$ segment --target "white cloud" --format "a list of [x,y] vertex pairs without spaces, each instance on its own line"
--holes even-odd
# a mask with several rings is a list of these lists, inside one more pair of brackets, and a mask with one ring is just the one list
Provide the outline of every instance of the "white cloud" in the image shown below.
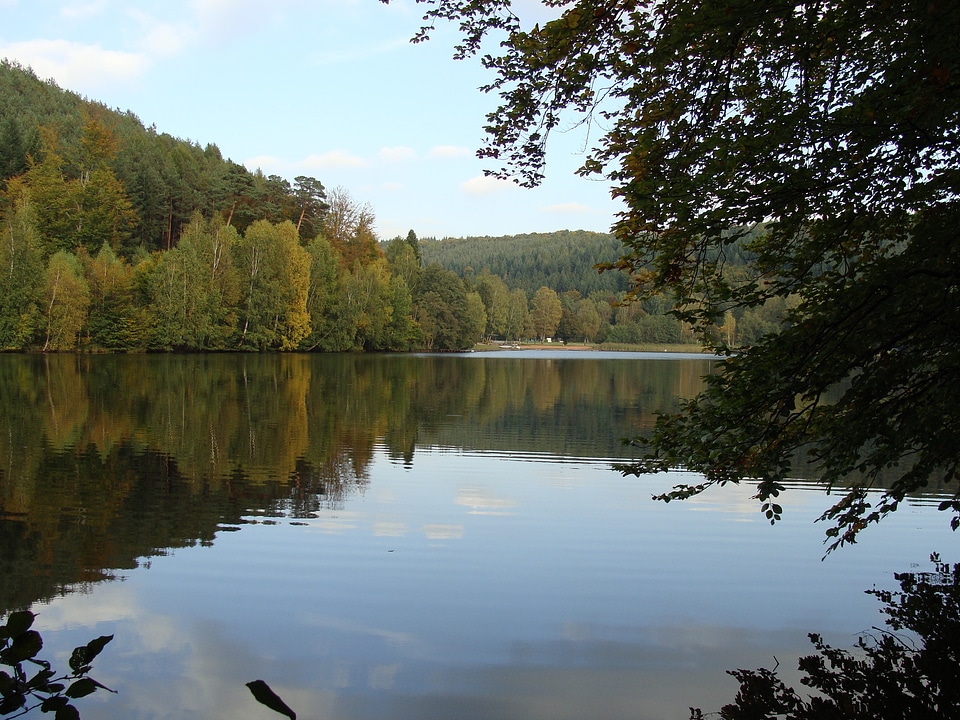
[[510,181],[488,176],[478,176],[462,183],[461,187],[466,194],[474,196],[485,196],[517,187]]
[[407,186],[402,183],[398,182],[386,182],[381,185],[381,188],[389,192],[395,192],[403,189]]
[[429,524],[423,526],[422,530],[427,539],[432,540],[453,540],[462,539],[464,532],[464,526],[456,524]]
[[486,490],[478,488],[462,488],[459,492],[456,500],[456,504],[468,507],[471,514],[502,515],[510,515],[516,504],[513,500],[495,497]]
[[312,154],[298,163],[299,166],[309,169],[327,169],[360,168],[365,167],[369,164],[365,159],[341,150],[336,150],[322,154]]
[[415,151],[411,148],[403,146],[397,146],[395,147],[383,147],[379,152],[380,158],[388,162],[400,162],[415,159],[416,155]]
[[370,688],[376,690],[388,690],[393,689],[396,683],[396,677],[401,667],[398,663],[390,665],[380,665],[372,667],[369,671],[367,683]]
[[279,157],[267,155],[260,155],[245,160],[243,164],[247,168],[252,170],[261,169],[273,169],[279,171],[285,170],[288,164]]
[[45,79],[52,78],[62,86],[73,89],[80,89],[84,92],[118,82],[128,82],[139,78],[149,66],[144,54],[108,50],[96,45],[86,45],[65,40],[48,40],[38,39],[0,46],[0,56],[14,59],[33,68],[38,77]]
[[195,40],[196,34],[185,26],[179,26],[166,23],[155,23],[149,27],[142,40],[142,46],[151,53],[162,56],[172,56],[178,54],[189,44]]
[[446,145],[440,145],[432,148],[428,153],[428,157],[438,159],[453,159],[472,155],[472,151],[468,148],[460,146]]
[[56,631],[74,627],[92,627],[102,623],[116,623],[126,620],[133,620],[139,617],[142,611],[139,605],[139,600],[129,587],[121,583],[102,583],[97,586],[96,599],[90,594],[72,593],[35,606],[34,610],[38,615],[37,628],[43,631]]
[[542,211],[552,214],[560,214],[564,215],[577,214],[588,214],[592,212],[591,208],[585,204],[573,202],[561,203],[543,207]]
[[221,41],[232,41],[263,25],[265,21],[270,21],[283,3],[275,1],[267,5],[257,0],[193,0],[190,5],[201,33],[205,38]]
[[407,529],[405,523],[397,521],[391,521],[383,520],[374,523],[374,535],[380,537],[402,537],[406,535]]
[[108,3],[107,0],[95,0],[86,4],[72,5],[68,5],[61,8],[60,12],[61,16],[67,19],[74,20],[86,18],[101,14],[106,8]]

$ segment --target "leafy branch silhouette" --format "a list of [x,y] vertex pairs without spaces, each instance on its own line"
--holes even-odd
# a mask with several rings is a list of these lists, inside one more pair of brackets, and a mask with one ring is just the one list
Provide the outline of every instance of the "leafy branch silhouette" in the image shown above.
[[11,670],[0,670],[0,717],[18,718],[39,707],[42,712],[54,714],[55,720],[78,720],[81,714],[72,702],[102,689],[114,692],[88,675],[92,668],[91,663],[112,639],[112,635],[99,637],[85,645],[74,648],[69,661],[70,672],[59,674],[53,670],[50,662],[37,658],[44,645],[40,633],[32,628],[36,615],[28,610],[10,613],[0,630],[0,666],[5,666]]

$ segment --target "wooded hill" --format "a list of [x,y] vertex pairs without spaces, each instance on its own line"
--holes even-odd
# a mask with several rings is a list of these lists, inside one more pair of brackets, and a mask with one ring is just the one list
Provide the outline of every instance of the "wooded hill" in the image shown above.
[[[130,258],[138,253],[172,248],[196,211],[208,217],[219,211],[241,234],[254,220],[291,221],[300,226],[301,238],[315,237],[319,229],[316,224],[322,204],[322,186],[313,178],[298,178],[293,185],[282,177],[251,171],[222,155],[216,144],[201,145],[159,132],[155,126],[146,126],[132,111],[120,112],[39,79],[31,70],[0,59],[0,182],[23,174],[34,164],[56,156],[57,170],[66,180],[82,178],[84,186],[91,185],[83,199],[113,205],[109,227],[83,229],[57,239],[61,248],[71,250],[78,244],[95,251],[104,239],[120,254]],[[72,217],[58,230],[66,230],[77,219]]]
[[428,238],[420,239],[425,263],[435,262],[465,278],[485,271],[497,275],[512,287],[521,287],[530,297],[543,285],[561,294],[570,291],[577,291],[584,296],[599,292],[617,295],[628,290],[627,276],[616,272],[598,273],[594,266],[602,262],[614,262],[622,253],[622,246],[612,235],[587,231],[564,230],[559,232],[526,234],[500,237]]
[[[483,337],[510,340],[545,338],[606,343],[678,343],[692,340],[692,334],[666,313],[669,304],[661,299],[620,307],[627,280],[615,271],[599,275],[593,266],[616,259],[621,248],[610,235],[579,231],[492,238],[419,240],[414,231],[385,243],[377,241],[373,208],[356,203],[342,187],[329,192],[317,178],[267,176],[223,157],[216,144],[200,145],[157,131],[129,111],[119,112],[60,88],[14,63],[0,61],[0,300],[0,350],[175,351],[246,350],[452,350],[470,348]],[[774,308],[766,318],[730,317],[724,326],[729,337],[743,342],[778,325],[783,308]]]

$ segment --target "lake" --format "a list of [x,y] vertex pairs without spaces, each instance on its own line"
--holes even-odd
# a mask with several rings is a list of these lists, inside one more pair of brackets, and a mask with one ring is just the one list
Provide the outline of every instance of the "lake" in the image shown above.
[[696,356],[554,351],[506,351],[460,355],[346,355],[0,356],[0,612],[30,606],[45,641],[44,656],[64,668],[70,649],[104,633],[116,635],[94,664],[93,677],[116,691],[79,700],[82,718],[280,718],[254,700],[244,684],[260,677],[304,719],[342,720],[476,718],[625,720],[687,718],[689,705],[713,711],[734,698],[738,684],[725,670],[775,666],[792,682],[797,656],[812,652],[806,633],[819,631],[832,645],[851,647],[860,632],[882,624],[878,603],[865,589],[894,586],[893,573],[926,566],[931,551],[949,552],[955,539],[933,493],[910,501],[851,546],[824,557],[824,526],[814,523],[831,499],[800,480],[782,496],[783,520],[771,527],[746,487],[726,487],[682,503],[656,503],[650,498],[689,476],[622,477],[610,465],[632,455],[619,439],[635,435],[697,391],[717,360]]

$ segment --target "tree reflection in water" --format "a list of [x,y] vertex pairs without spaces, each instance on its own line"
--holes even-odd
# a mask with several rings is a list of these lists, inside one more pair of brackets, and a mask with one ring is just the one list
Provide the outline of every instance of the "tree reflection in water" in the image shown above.
[[49,356],[0,355],[0,598],[0,614],[105,580],[176,548],[212,543],[218,531],[263,517],[309,518],[322,507],[336,507],[366,488],[376,448],[385,447],[392,461],[411,466],[417,447],[456,447],[611,458],[627,451],[618,440],[652,424],[656,411],[669,410],[697,391],[712,361],[530,360],[507,358],[326,355]]

